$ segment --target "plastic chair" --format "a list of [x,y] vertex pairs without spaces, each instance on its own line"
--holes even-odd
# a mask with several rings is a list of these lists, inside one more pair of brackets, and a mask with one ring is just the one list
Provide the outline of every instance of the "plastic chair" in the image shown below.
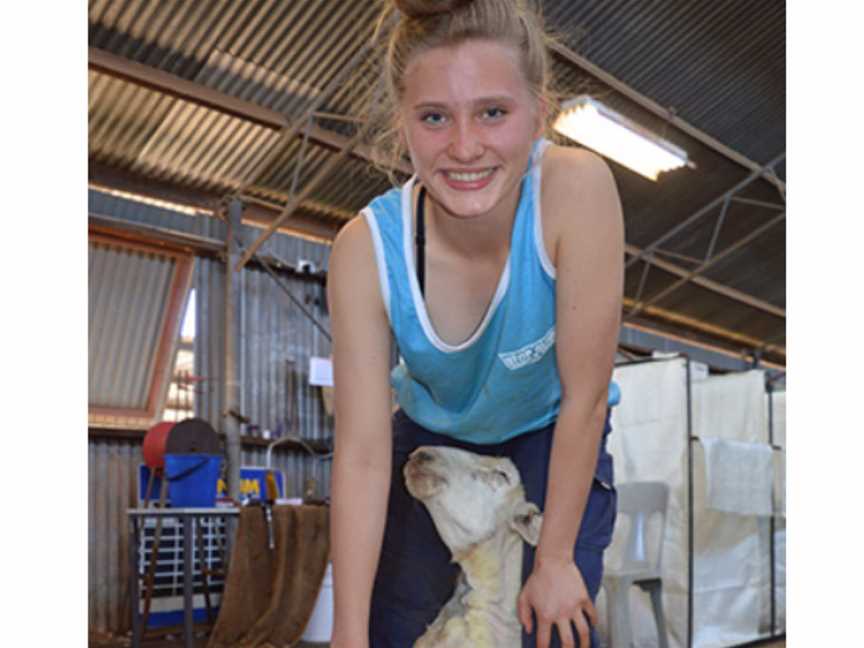
[[[659,648],[668,648],[664,615],[662,605],[662,585],[661,570],[662,540],[665,527],[669,490],[665,483],[655,482],[631,482],[617,485],[618,501],[618,514],[630,516],[630,526],[624,549],[624,558],[620,568],[605,570],[602,584],[606,591],[608,628],[611,648],[630,648],[633,639],[629,605],[629,589],[634,585],[649,593],[659,637]],[[661,538],[654,561],[646,558],[646,529],[649,518],[655,513],[661,514]]]

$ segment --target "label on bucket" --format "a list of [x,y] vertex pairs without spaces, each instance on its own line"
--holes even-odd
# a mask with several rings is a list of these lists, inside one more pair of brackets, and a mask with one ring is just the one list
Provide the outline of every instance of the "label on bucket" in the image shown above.
[[[254,467],[241,467],[241,480],[240,489],[242,502],[260,499],[266,492],[266,478],[267,468]],[[138,483],[138,500],[143,505],[151,472],[150,468],[143,463],[139,466]],[[227,497],[227,486],[223,477],[218,477],[214,485],[213,494],[213,499]],[[158,502],[161,485],[161,478],[157,476],[154,481],[149,498],[150,502]],[[285,489],[282,471],[273,469],[280,498],[284,497]],[[170,492],[166,504],[171,505]],[[209,506],[213,506],[212,502]]]
[[[266,495],[266,476],[269,469],[257,467],[241,467],[240,474],[241,478],[240,485],[240,492],[241,500],[244,504],[248,501],[253,500],[262,500]],[[284,496],[284,478],[280,470],[271,470],[274,474],[276,482],[278,494],[280,498]],[[227,497],[227,485],[221,477],[218,481],[217,491],[219,497]]]

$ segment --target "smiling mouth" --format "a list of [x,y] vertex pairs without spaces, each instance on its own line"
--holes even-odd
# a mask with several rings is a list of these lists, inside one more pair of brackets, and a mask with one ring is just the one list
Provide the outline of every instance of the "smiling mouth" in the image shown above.
[[447,178],[458,182],[476,182],[489,177],[495,170],[494,167],[482,171],[468,172],[443,171]]

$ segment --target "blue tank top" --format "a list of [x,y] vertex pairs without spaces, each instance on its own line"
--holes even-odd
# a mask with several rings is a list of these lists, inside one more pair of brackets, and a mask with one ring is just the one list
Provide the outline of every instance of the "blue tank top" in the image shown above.
[[499,443],[520,434],[542,428],[557,419],[562,393],[555,354],[555,270],[545,250],[540,212],[541,157],[549,142],[541,140],[535,144],[527,170],[522,179],[520,197],[512,229],[509,255],[492,300],[481,322],[468,339],[454,346],[443,341],[433,328],[417,281],[412,222],[412,191],[416,177],[378,197],[362,211],[372,235],[381,291],[401,359],[390,375],[397,401],[409,418],[429,430],[474,443]]

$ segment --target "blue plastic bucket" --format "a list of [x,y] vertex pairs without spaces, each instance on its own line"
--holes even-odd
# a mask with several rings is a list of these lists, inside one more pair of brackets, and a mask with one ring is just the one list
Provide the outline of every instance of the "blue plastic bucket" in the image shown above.
[[165,474],[168,481],[168,494],[173,508],[214,507],[217,493],[217,485],[220,474],[222,459],[221,455],[203,454],[165,454]]

